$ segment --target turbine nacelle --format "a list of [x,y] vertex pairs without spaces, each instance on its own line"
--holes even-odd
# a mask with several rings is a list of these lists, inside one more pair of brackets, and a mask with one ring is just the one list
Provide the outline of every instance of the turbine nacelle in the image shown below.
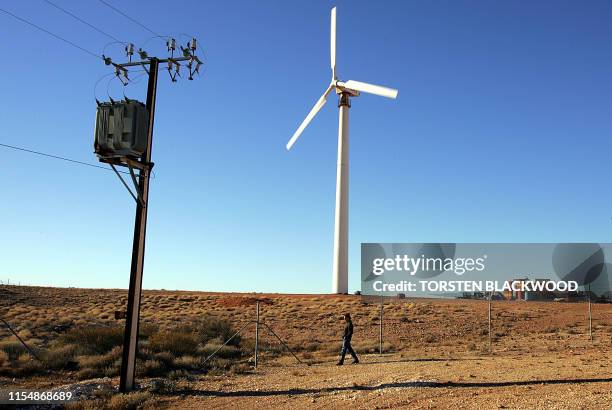
[[340,81],[335,81],[335,86],[334,86],[336,94],[340,95],[344,93],[348,94],[352,97],[356,97],[360,95],[360,92],[346,87],[344,82]]

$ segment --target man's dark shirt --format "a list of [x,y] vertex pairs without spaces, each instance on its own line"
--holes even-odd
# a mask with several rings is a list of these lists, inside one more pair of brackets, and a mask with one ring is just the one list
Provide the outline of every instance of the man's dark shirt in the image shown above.
[[348,321],[346,325],[344,330],[343,339],[348,339],[349,341],[352,337],[353,333],[353,326],[352,321]]

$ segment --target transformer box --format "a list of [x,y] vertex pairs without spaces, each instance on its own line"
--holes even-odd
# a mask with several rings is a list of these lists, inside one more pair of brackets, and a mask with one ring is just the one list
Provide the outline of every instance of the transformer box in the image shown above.
[[138,101],[130,100],[129,101],[109,102],[99,103],[97,110],[94,143],[94,149],[96,154],[100,157],[106,158],[115,157],[123,157],[140,158],[147,146],[147,138],[149,119],[149,113],[144,104]]

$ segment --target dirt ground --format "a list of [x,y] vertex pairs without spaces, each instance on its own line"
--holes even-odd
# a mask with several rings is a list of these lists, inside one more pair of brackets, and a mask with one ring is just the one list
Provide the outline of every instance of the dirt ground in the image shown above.
[[[300,364],[280,346],[276,338],[264,329],[261,334],[260,368],[241,374],[207,375],[197,374],[180,384],[174,392],[154,397],[156,405],[186,408],[347,408],[450,408],[612,408],[612,304],[593,304],[593,341],[589,337],[587,303],[494,301],[492,305],[492,338],[489,352],[488,303],[480,300],[387,299],[384,305],[383,333],[385,354],[379,356],[380,303],[366,303],[359,296],[251,294],[231,294],[156,290],[143,292],[142,322],[168,328],[207,315],[229,320],[236,329],[255,318],[255,302],[260,301],[261,320],[267,324],[295,351],[300,360],[311,365]],[[126,290],[0,286],[0,313],[27,342],[40,348],[47,346],[58,336],[53,326],[122,325],[123,321],[114,319],[114,311],[125,309]],[[359,365],[335,366],[342,328],[339,314],[351,312],[355,325],[354,346],[363,359]],[[0,388],[42,388],[77,382],[72,372],[60,372],[52,375],[20,379],[0,378]],[[246,340],[254,337],[255,325],[248,325],[243,335]],[[6,329],[0,329],[0,342],[13,338]],[[118,384],[115,377],[109,383]]]
[[207,378],[194,383],[192,388],[168,401],[172,407],[183,408],[333,408],[378,409],[403,407],[410,408],[511,408],[571,409],[582,408],[604,409],[612,406],[612,370],[609,352],[592,351],[587,353],[474,356],[441,359],[419,356],[402,357],[396,354],[383,356],[373,355],[363,356],[361,364],[338,367],[331,362],[308,367],[289,364],[264,367],[253,374],[230,378],[226,377]]

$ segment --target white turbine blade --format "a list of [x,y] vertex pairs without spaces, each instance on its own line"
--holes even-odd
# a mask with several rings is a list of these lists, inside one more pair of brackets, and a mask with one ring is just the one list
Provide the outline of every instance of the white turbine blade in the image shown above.
[[395,99],[398,94],[398,90],[380,86],[357,81],[350,80],[343,83],[344,87],[361,92],[373,94],[389,98]]
[[327,101],[327,97],[332,88],[332,85],[330,85],[321,97],[317,101],[311,110],[295,132],[287,144],[285,149],[290,150],[291,148],[302,133],[316,115],[323,107]]
[[332,73],[332,78],[336,80],[336,6],[331,11],[331,18],[330,41],[330,57]]

